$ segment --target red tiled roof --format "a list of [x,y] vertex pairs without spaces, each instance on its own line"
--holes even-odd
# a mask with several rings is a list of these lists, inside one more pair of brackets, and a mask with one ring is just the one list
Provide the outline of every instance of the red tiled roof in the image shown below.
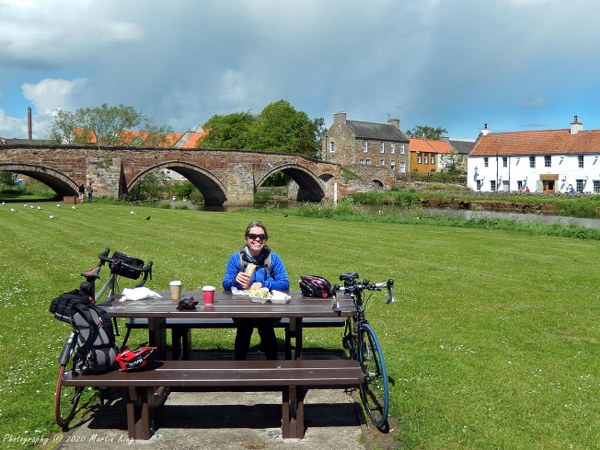
[[557,130],[533,131],[498,133],[491,133],[479,137],[470,156],[520,155],[534,155],[600,153],[600,130],[580,131],[576,134],[571,134],[570,129],[561,129]]
[[410,138],[410,151],[413,152],[429,153],[444,154],[449,154],[454,153],[454,149],[450,145],[444,141],[436,140],[430,140],[415,138]]
[[[169,133],[165,135],[165,141],[158,147],[173,147],[190,149],[188,148],[196,148],[196,144],[203,139],[208,133],[204,131],[200,132],[196,131],[186,131],[188,132]],[[142,140],[142,142],[148,139],[150,133],[146,132],[127,130],[122,131],[121,145],[125,146],[129,146],[138,138]],[[87,130],[88,135],[87,137],[88,143],[93,144],[97,143],[97,138],[95,134],[92,130]],[[85,132],[82,128],[74,129],[74,133],[78,136],[83,136]]]

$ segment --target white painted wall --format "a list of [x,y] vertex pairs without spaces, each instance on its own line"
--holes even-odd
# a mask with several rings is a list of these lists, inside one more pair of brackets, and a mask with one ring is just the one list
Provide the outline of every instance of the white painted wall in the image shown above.
[[600,186],[600,154],[583,154],[583,168],[579,167],[578,155],[550,155],[550,167],[545,167],[545,155],[535,155],[535,167],[531,169],[529,156],[511,156],[507,158],[505,168],[502,155],[487,157],[487,167],[483,156],[469,156],[467,163],[467,184],[472,190],[484,192],[492,192],[492,181],[496,181],[497,191],[518,192],[519,181],[524,192],[528,186],[530,192],[543,192],[540,174],[558,174],[558,179],[555,183],[555,192],[567,193],[570,186],[577,190],[579,181],[580,193],[594,193],[594,180],[597,184],[596,189]]

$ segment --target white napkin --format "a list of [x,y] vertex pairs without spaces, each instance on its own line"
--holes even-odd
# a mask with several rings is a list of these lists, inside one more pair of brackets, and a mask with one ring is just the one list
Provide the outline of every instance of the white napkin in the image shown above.
[[149,298],[161,298],[162,296],[146,287],[138,287],[136,288],[124,288],[122,292],[122,296],[118,301],[135,300],[139,300]]

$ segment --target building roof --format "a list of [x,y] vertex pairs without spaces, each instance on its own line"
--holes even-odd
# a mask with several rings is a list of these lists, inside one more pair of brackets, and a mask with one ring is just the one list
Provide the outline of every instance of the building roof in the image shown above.
[[444,154],[450,154],[455,153],[454,149],[446,142],[441,140],[431,140],[415,138],[410,138],[410,151],[413,152],[429,153]]
[[475,141],[469,141],[453,140],[451,139],[447,142],[455,149],[456,153],[463,155],[468,155],[473,149],[475,145]]
[[486,135],[481,135],[475,144],[470,156],[520,155],[580,154],[589,153],[600,153],[600,130],[580,131],[575,134],[571,134],[571,129],[559,129],[557,130],[513,132],[499,133],[490,133]]
[[409,140],[397,127],[392,124],[386,123],[376,123],[359,121],[347,120],[346,123],[351,132],[353,133],[356,138],[390,141],[410,142]]
[[[164,136],[165,140],[156,146],[158,147],[179,148],[189,149],[192,148],[196,148],[196,144],[209,134],[203,130],[202,127],[198,127],[195,131],[189,131],[173,133],[168,133]],[[135,143],[139,140],[143,142],[149,138],[150,134],[149,132],[145,132],[129,130],[123,130],[120,145],[129,146]],[[97,143],[97,139],[95,133],[91,130],[89,130],[89,143]],[[74,131],[79,136],[83,136],[84,130],[79,128]]]

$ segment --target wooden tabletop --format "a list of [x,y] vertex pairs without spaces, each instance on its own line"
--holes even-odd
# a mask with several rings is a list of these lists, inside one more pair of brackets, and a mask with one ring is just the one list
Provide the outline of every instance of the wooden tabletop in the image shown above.
[[339,296],[340,311],[333,311],[333,299],[319,299],[302,296],[301,291],[290,291],[286,293],[292,297],[288,304],[275,304],[268,302],[264,304],[253,302],[249,296],[243,295],[236,295],[226,291],[216,291],[214,305],[204,305],[201,291],[186,291],[182,292],[181,298],[193,297],[199,302],[194,311],[181,311],[177,310],[178,301],[171,300],[169,291],[159,291],[160,298],[121,301],[115,300],[100,305],[113,317],[154,318],[228,318],[236,317],[271,318],[288,317],[292,318],[307,317],[346,317],[354,315],[356,311],[350,297]]

